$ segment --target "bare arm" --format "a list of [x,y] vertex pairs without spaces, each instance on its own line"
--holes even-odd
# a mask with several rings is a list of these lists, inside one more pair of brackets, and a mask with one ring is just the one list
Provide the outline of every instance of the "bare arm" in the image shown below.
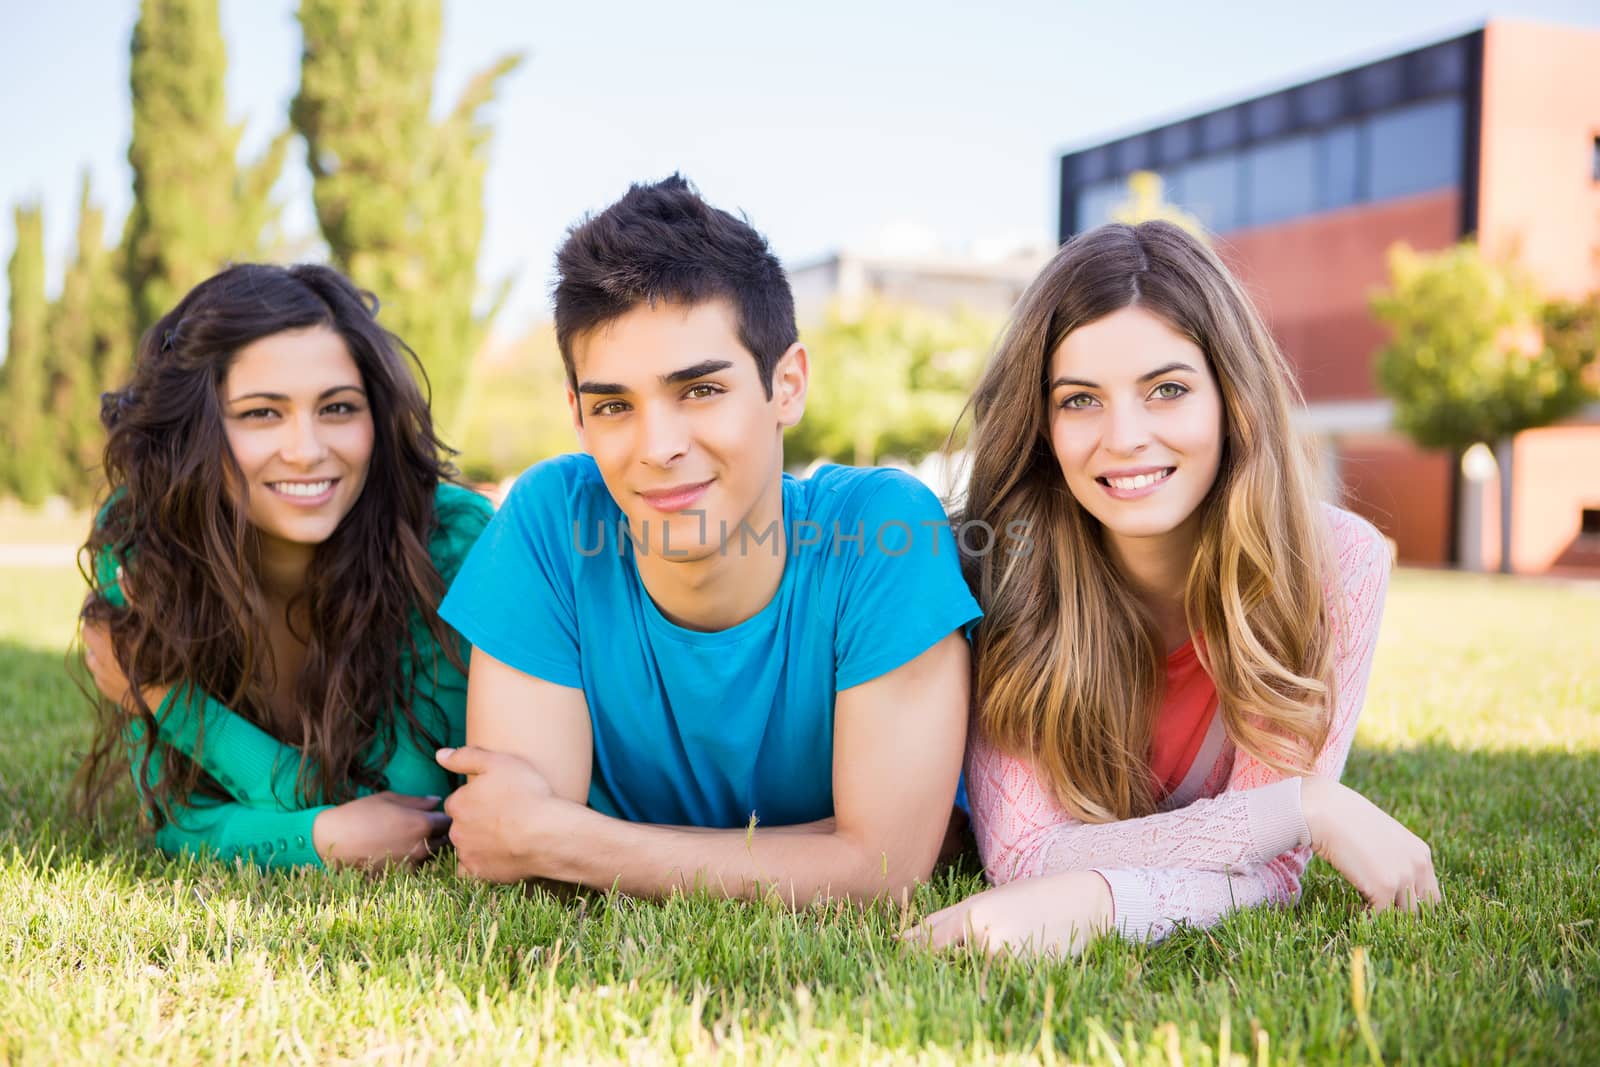
[[[835,712],[834,818],[805,826],[708,829],[632,824],[579,806],[587,789],[592,752],[587,711],[580,693],[521,675],[475,651],[469,692],[468,737],[471,748],[440,755],[446,768],[478,777],[451,796],[452,833],[466,873],[501,881],[543,877],[648,897],[699,886],[733,897],[756,897],[770,890],[800,906],[821,895],[867,899],[897,892],[930,873],[946,828],[958,775],[967,714],[968,647],[954,632],[895,671],[838,694]],[[490,665],[480,690],[480,659]]]

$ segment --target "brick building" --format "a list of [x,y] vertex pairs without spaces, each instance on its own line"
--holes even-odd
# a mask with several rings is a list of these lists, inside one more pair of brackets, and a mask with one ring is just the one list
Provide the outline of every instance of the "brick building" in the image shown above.
[[[1600,32],[1493,20],[1462,36],[1067,154],[1061,158],[1061,239],[1105,221],[1133,171],[1150,170],[1163,176],[1166,197],[1202,219],[1257,301],[1298,372],[1307,403],[1301,424],[1319,437],[1330,475],[1348,505],[1368,516],[1396,541],[1401,559],[1413,563],[1498,564],[1498,512],[1495,489],[1461,481],[1448,455],[1419,450],[1390,428],[1390,404],[1377,392],[1372,363],[1385,335],[1368,310],[1368,295],[1386,278],[1386,250],[1396,241],[1432,250],[1473,235],[1490,254],[1514,253],[1551,294],[1578,295],[1600,289]],[[1514,444],[1514,568],[1521,572],[1600,567],[1600,414],[1593,410],[1564,425],[1520,434]],[[1463,537],[1458,517],[1468,504],[1484,510],[1481,538]]]

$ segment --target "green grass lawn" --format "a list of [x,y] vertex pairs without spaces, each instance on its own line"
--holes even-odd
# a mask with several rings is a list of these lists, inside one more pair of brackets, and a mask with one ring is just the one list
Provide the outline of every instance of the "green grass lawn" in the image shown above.
[[[1038,965],[904,950],[892,937],[907,921],[980,887],[973,863],[941,873],[903,908],[821,908],[804,913],[684,897],[660,904],[595,896],[579,901],[455,881],[447,860],[417,874],[288,876],[162,859],[125,826],[97,836],[69,819],[61,798],[86,734],[87,707],[63,671],[79,579],[71,569],[0,569],[0,791],[8,812],[0,847],[0,1060],[19,1063],[276,1060],[392,1063],[654,1061],[1219,1063],[1369,1061],[1373,1045],[1387,1062],[1594,1062],[1600,1043],[1600,591],[1413,572],[1396,576],[1372,689],[1346,779],[1431,841],[1448,903],[1423,918],[1365,915],[1356,894],[1323,862],[1313,862],[1298,909],[1242,914],[1211,930],[1185,932],[1154,948],[1102,940],[1080,960]],[[1364,955],[1362,996],[1352,996],[1352,959]]]

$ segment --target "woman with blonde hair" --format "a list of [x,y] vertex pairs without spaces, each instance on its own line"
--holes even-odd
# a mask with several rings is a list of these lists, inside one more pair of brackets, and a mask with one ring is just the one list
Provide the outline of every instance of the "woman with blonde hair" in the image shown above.
[[926,919],[918,931],[937,945],[970,940],[996,948],[1074,953],[1095,933],[1112,930],[1131,940],[1158,940],[1180,924],[1209,925],[1236,908],[1293,902],[1312,851],[1327,859],[1377,909],[1439,898],[1428,845],[1339,780],[1364,698],[1389,571],[1387,543],[1364,519],[1319,501],[1310,463],[1290,424],[1296,391],[1290,369],[1246,295],[1211,249],[1175,225],[1104,225],[1069,242],[1024,295],[974,397],[973,467],[964,518],[1027,535],[968,563],[985,616],[976,633],[976,704],[966,770],[974,824],[991,889]]

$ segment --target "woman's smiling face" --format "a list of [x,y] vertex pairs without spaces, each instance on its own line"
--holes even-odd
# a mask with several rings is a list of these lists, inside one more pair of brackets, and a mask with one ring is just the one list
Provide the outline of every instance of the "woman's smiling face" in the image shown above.
[[245,481],[247,518],[265,537],[302,545],[317,545],[327,540],[354,506],[365,483],[373,449],[374,424],[362,376],[342,337],[327,327],[272,333],[238,350],[219,391],[227,442]]
[[1223,403],[1217,383],[1201,347],[1154,314],[1134,304],[1070,332],[1050,355],[1048,374],[1049,429],[1052,448],[1072,496],[1105,527],[1112,539],[1163,538],[1181,529],[1186,531],[1217,477],[1223,446]]

